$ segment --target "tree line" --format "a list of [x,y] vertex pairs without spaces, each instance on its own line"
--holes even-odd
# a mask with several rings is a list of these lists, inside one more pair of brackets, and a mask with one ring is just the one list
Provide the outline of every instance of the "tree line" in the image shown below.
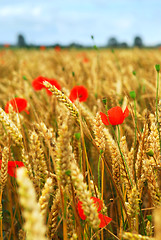
[[[161,46],[161,44],[159,44],[155,46],[146,46],[143,42],[142,38],[140,36],[136,36],[135,38],[134,36],[133,44],[131,46],[126,42],[119,42],[116,37],[110,37],[107,42],[108,43],[103,46],[100,47],[105,48],[103,47],[111,48],[123,48],[136,47],[140,48],[145,47],[157,47]],[[40,46],[41,45],[27,44],[27,43],[23,34],[19,34],[17,37],[17,44],[11,46],[16,47],[36,48],[39,48]],[[73,42],[67,45],[60,45],[59,43],[53,44],[46,46],[47,47],[51,47],[60,46],[62,48],[91,48],[91,46],[84,45]],[[93,38],[95,37],[91,36],[93,40]],[[2,43],[1,46],[3,46]]]

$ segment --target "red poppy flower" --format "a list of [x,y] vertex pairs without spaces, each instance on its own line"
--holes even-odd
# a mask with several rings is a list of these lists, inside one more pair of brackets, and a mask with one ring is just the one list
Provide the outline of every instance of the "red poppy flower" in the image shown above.
[[125,112],[123,112],[121,107],[118,106],[114,107],[108,110],[108,118],[107,115],[101,112],[100,113],[102,121],[105,125],[109,125],[109,121],[111,125],[115,125],[122,124],[125,118],[129,115],[129,111],[127,107],[126,108],[124,111]]
[[27,104],[27,100],[23,98],[17,98],[19,97],[12,99],[8,102],[7,103],[5,107],[5,112],[8,113],[9,113],[9,105],[11,104],[13,108],[13,109],[15,112],[19,112],[19,113],[23,111],[24,111],[28,114],[30,113],[28,112],[30,111],[26,110]]
[[42,89],[43,88],[45,88],[47,92],[48,95],[52,95],[51,91],[48,90],[43,84],[44,81],[48,81],[52,86],[54,86],[59,90],[61,90],[61,87],[57,81],[58,80],[52,79],[51,79],[44,77],[41,76],[37,77],[37,78],[33,80],[32,85],[35,91],[38,91]]
[[[97,209],[99,220],[100,218],[100,223],[99,228],[103,228],[104,227],[110,223],[112,219],[111,218],[100,213],[98,213],[102,210],[103,204],[102,200],[99,199],[95,197],[91,197],[91,198],[93,201],[93,202]],[[78,201],[77,207],[79,215],[82,220],[86,220],[87,217],[86,216],[84,213],[82,206],[82,202],[80,201]]]
[[59,46],[55,46],[55,48],[54,48],[56,52],[60,52],[61,51],[61,47]]
[[[92,201],[93,200],[95,207],[96,205],[97,211],[97,212],[101,211],[101,210],[103,206],[102,200],[99,199],[95,197],[91,197]],[[84,220],[86,219],[86,215],[85,215],[83,210],[82,207],[82,202],[80,201],[79,200],[77,206],[79,214],[79,215],[83,221]]]
[[47,48],[44,46],[40,46],[40,50],[45,50]]
[[[8,174],[11,176],[16,178],[16,173],[17,167],[24,167],[24,166],[23,162],[19,161],[8,161]],[[1,159],[0,162],[0,168],[1,170],[2,161]]]
[[36,78],[35,78],[32,83],[32,85],[35,91],[38,91],[42,89],[42,88],[46,88],[45,87],[43,84],[43,83],[46,79],[46,81],[48,80],[44,77],[40,76]]
[[80,52],[82,53],[78,53],[77,56],[79,58],[83,58],[84,57],[85,58],[86,57],[86,53],[84,52]]
[[80,102],[82,102],[86,101],[88,97],[88,93],[87,89],[83,86],[77,86],[73,87],[73,88],[70,93],[69,99],[73,102],[78,98]]
[[[53,86],[54,86],[59,90],[61,90],[61,87],[57,81],[58,80],[52,79],[45,79]],[[52,95],[52,92],[50,91],[46,88],[47,93],[48,95]]]
[[88,63],[89,61],[90,60],[86,57],[84,57],[83,60],[84,63]]
[[5,48],[9,48],[10,46],[10,44],[6,44],[8,43],[4,44],[4,46]]

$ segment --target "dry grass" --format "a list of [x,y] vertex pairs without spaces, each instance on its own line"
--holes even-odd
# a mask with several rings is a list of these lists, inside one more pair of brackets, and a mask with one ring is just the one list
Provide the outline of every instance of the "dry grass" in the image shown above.
[[[160,224],[161,218],[160,214],[161,194],[161,155],[160,142],[156,117],[156,75],[155,65],[161,63],[161,53],[158,49],[154,50],[138,49],[109,51],[109,50],[87,51],[83,53],[75,50],[63,50],[55,53],[53,49],[43,51],[35,50],[20,50],[2,49],[0,55],[0,159],[2,159],[1,170],[0,239],[25,239],[29,240],[44,239],[102,239],[159,239],[161,229]],[[102,100],[107,99],[107,110],[115,106],[121,106],[124,110],[127,105],[131,113],[125,120],[123,124],[119,125],[120,131],[120,141],[117,127],[104,126],[101,121],[99,112],[107,112]],[[57,79],[62,88],[61,92],[47,83],[44,83],[54,95],[48,96],[45,90],[35,91],[32,87],[32,80],[41,75],[45,77]],[[11,110],[7,115],[4,110],[7,101],[15,97],[25,98],[28,102],[29,115],[24,112],[17,114]],[[71,88],[77,84],[83,85],[88,89],[89,95],[85,103],[77,102],[73,103],[68,99]],[[91,196],[103,199],[103,214],[112,218],[112,222],[104,228],[99,228],[100,221],[96,207],[92,203]],[[17,178],[11,177],[7,172],[7,161],[22,161],[26,167],[17,169]],[[82,200],[82,206],[87,219],[83,221],[78,214],[77,205],[78,200]],[[129,92],[134,90],[136,94],[136,116],[134,109],[134,100],[130,97]],[[158,107],[159,125],[161,113],[160,103],[158,100]],[[84,53],[88,57],[89,62],[83,62]]]

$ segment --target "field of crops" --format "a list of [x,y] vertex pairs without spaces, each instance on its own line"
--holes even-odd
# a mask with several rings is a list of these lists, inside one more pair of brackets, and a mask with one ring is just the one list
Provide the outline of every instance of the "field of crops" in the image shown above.
[[161,235],[161,114],[161,86],[159,85],[161,57],[161,49],[118,49],[114,50],[106,49],[81,50],[69,49],[50,49],[30,50],[20,49],[14,50],[6,47],[0,50],[0,172],[0,239],[15,240],[76,239],[80,240],[97,239],[154,239],[159,240]]

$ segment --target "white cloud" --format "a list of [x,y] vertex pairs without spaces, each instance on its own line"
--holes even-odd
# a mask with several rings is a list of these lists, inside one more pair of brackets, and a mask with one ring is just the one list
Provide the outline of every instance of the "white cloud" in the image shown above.
[[31,14],[35,17],[40,17],[42,13],[42,9],[39,5],[38,7],[34,7],[31,12]]
[[115,25],[116,28],[124,31],[129,29],[133,26],[134,20],[132,17],[130,20],[130,17],[122,17],[124,18],[117,19],[114,25]]
[[0,9],[0,16],[3,17],[8,17],[19,16],[17,15],[22,16],[24,14],[25,10],[25,8],[23,7],[17,7],[7,6]]

